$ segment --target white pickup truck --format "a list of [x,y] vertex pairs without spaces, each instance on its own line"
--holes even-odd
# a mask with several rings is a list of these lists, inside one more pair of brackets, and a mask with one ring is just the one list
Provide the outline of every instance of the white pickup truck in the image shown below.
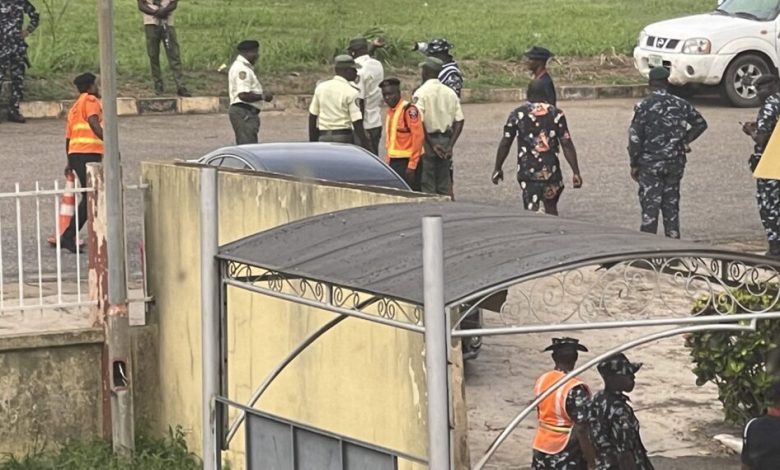
[[670,71],[670,83],[682,92],[691,94],[700,86],[718,86],[726,98],[736,107],[750,107],[759,105],[752,81],[760,75],[770,73],[777,74],[780,63],[780,0],[725,0],[711,13],[684,17],[650,24],[641,31],[634,53],[635,67],[646,77],[651,67],[663,66]]

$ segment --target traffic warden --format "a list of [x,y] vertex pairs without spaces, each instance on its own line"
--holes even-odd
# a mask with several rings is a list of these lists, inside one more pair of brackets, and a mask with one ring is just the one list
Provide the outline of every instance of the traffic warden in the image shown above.
[[317,85],[309,109],[309,141],[351,143],[358,142],[364,149],[371,150],[371,144],[363,124],[363,119],[359,103],[359,92],[349,84],[357,79],[357,71],[360,67],[350,55],[340,55],[334,58],[335,73],[334,77]]
[[635,387],[635,374],[641,367],[642,363],[632,363],[621,352],[601,362],[597,367],[604,382],[604,389],[594,395],[589,406],[588,421],[591,442],[595,450],[595,470],[653,470],[654,468],[648,457],[647,452],[640,438],[640,425],[627,396]]
[[633,119],[629,129],[628,153],[630,157],[631,178],[639,184],[639,197],[642,213],[641,231],[655,234],[657,231],[659,210],[663,215],[665,235],[671,238],[680,238],[679,204],[680,200],[680,185],[691,144],[707,129],[707,123],[700,113],[687,101],[668,92],[668,83],[669,71],[664,68],[657,67],[650,70],[649,83],[651,92],[646,98],[635,106]]
[[238,44],[237,48],[239,52],[229,71],[229,90],[230,106],[228,112],[229,117],[235,136],[237,145],[257,143],[260,124],[259,116],[263,101],[268,102],[273,101],[273,93],[264,90],[256,76],[254,67],[259,57],[259,42],[255,40],[245,40]]
[[464,124],[464,117],[460,102],[455,92],[440,81],[438,77],[443,65],[442,61],[433,57],[428,57],[420,64],[423,84],[413,93],[413,102],[422,114],[426,134],[424,149],[421,188],[422,192],[449,195],[451,188],[451,175],[450,170],[454,147],[462,131]]
[[[95,74],[89,73],[84,73],[75,78],[73,82],[79,92],[79,96],[68,112],[67,121],[65,146],[67,158],[66,172],[71,171],[75,172],[82,188],[87,187],[87,164],[101,162],[104,151],[102,122],[103,118],[102,105],[100,99],[100,94]],[[60,247],[76,253],[76,236],[83,226],[87,219],[87,197],[82,197],[77,208],[77,217],[72,218],[70,223],[61,236]]]
[[[763,75],[754,82],[761,104],[756,121],[743,124],[743,131],[754,139],[755,144],[754,151],[749,160],[750,170],[754,172],[762,156],[780,118],[780,86],[778,77],[773,75]],[[767,256],[780,257],[780,181],[773,179],[765,179],[757,178],[756,183],[757,187],[756,196],[761,220],[764,227],[769,246]]]
[[363,124],[370,139],[372,152],[378,155],[382,132],[382,94],[378,85],[384,80],[384,70],[381,62],[371,57],[369,53],[370,47],[367,38],[360,37],[351,40],[347,50],[350,56],[354,58],[356,63],[360,66],[356,83],[361,101],[361,112],[363,116]]
[[513,139],[517,138],[518,154],[518,167],[517,178],[521,188],[524,208],[531,211],[541,212],[552,215],[558,215],[557,203],[564,188],[563,178],[558,153],[560,147],[573,173],[573,188],[580,188],[583,183],[578,164],[577,154],[568,127],[565,115],[562,111],[546,102],[547,96],[545,83],[540,80],[533,80],[529,85],[526,94],[528,101],[510,113],[504,126],[504,133],[498,147],[492,181],[496,185],[504,178],[502,168],[511,148]]
[[[533,442],[533,457],[532,466],[533,470],[586,470],[594,463],[594,453],[590,443],[587,422],[588,405],[590,398],[589,387],[574,377],[568,381],[555,392],[543,400],[537,407],[539,424]],[[534,387],[534,395],[538,396],[575,368],[579,351],[588,352],[587,348],[579,343],[579,339],[565,338],[553,338],[552,344],[543,351],[551,351],[555,367],[538,378]]]
[[[0,0],[0,84],[3,80],[5,74],[10,77],[11,89],[9,104],[8,121],[22,123],[26,121],[20,112],[20,104],[23,99],[24,81],[26,70],[29,66],[26,38],[35,31],[39,23],[39,14],[29,0]],[[29,21],[27,28],[24,28],[24,15],[28,15]]]
[[158,96],[165,92],[160,64],[160,44],[163,44],[170,68],[172,72],[179,96],[186,97],[191,96],[184,83],[179,46],[174,25],[174,12],[178,5],[178,0],[137,0],[138,8],[143,14],[143,20],[148,54],[155,92]]
[[540,80],[544,85],[545,92],[547,97],[547,103],[556,106],[557,104],[557,96],[553,80],[547,68],[548,60],[554,56],[548,49],[538,46],[534,46],[524,53],[526,60],[526,67],[531,72],[533,80]]
[[780,382],[776,382],[770,388],[766,397],[770,404],[765,415],[747,422],[743,434],[743,445],[741,457],[743,470],[776,470],[780,464],[780,415]]
[[398,78],[389,78],[382,81],[380,85],[383,99],[388,106],[385,125],[386,133],[386,160],[389,166],[400,176],[406,180],[413,190],[420,191],[417,168],[423,152],[425,137],[425,133],[420,113],[416,106],[401,98],[401,84]]

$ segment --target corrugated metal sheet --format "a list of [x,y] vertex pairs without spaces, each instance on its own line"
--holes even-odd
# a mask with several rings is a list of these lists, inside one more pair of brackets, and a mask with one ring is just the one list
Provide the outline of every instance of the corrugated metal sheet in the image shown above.
[[417,304],[423,304],[423,289],[421,217],[431,215],[442,215],[444,228],[445,272],[445,301],[449,305],[490,287],[552,271],[562,271],[575,266],[646,257],[695,256],[740,260],[750,264],[778,264],[764,257],[712,248],[706,245],[667,239],[618,228],[531,213],[517,209],[454,202],[378,205],[342,211],[301,220],[239,240],[221,248],[220,258],[257,266],[299,277],[321,281],[404,300]]

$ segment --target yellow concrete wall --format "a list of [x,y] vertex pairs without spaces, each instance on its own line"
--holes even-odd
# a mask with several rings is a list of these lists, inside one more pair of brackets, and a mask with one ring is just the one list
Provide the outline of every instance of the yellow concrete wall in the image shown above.
[[[423,345],[422,336],[355,319],[347,319],[313,345],[279,377],[259,403],[258,408],[294,420],[418,456],[426,456],[426,413]],[[196,452],[200,447],[201,399],[200,349],[199,169],[171,164],[145,163],[142,170],[147,183],[146,223],[149,287],[156,301],[149,320],[158,324],[160,341],[159,360],[160,385],[159,420],[162,427],[179,424],[192,433],[189,441]],[[408,193],[313,183],[239,172],[220,172],[219,183],[220,244],[298,219],[341,209],[384,203],[426,200]],[[229,398],[244,403],[273,366],[307,335],[330,318],[333,314],[230,288],[229,293]],[[227,454],[233,468],[243,468],[243,455],[235,451]],[[239,434],[233,448],[242,447],[244,434]]]

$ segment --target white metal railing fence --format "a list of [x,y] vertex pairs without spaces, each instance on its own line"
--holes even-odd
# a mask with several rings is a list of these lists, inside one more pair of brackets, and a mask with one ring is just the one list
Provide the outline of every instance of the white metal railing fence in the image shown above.
[[[93,188],[63,187],[61,182],[56,180],[47,188],[37,181],[32,190],[22,190],[20,183],[15,183],[13,192],[0,193],[0,319],[14,313],[22,315],[31,311],[57,311],[61,314],[69,309],[78,311],[97,304],[97,298],[90,298],[89,291],[88,260],[83,255],[84,248],[82,244],[88,239],[88,224],[75,237],[76,254],[62,250],[59,234],[65,229],[60,221],[61,199],[66,195],[75,197],[73,216],[76,223],[88,216],[79,212],[79,199],[95,193]],[[134,258],[137,269],[141,274],[142,295],[133,295],[129,301],[148,301],[144,271],[145,267],[143,244],[143,212],[139,214],[126,211],[125,228],[126,242],[128,237],[128,225],[140,229],[139,249]],[[147,186],[141,182],[134,185],[126,185],[126,201],[140,193],[142,197]],[[128,224],[127,219],[141,218],[140,224],[135,220]],[[52,247],[49,240],[52,236],[54,242]],[[131,270],[128,262],[128,279]]]

